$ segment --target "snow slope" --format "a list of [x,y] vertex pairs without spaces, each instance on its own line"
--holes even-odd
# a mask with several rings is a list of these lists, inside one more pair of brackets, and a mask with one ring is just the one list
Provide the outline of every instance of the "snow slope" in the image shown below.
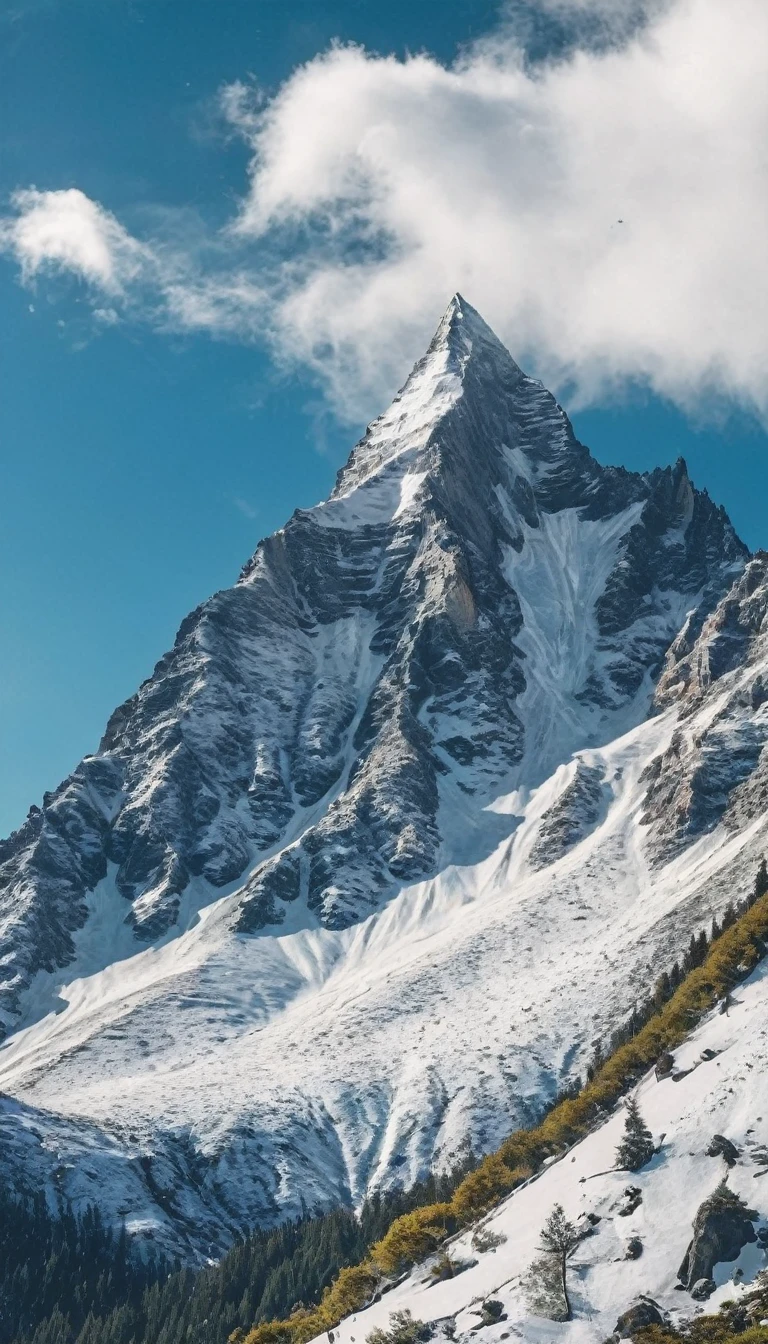
[[683,463],[643,476],[599,466],[576,440],[564,412],[540,384],[525,376],[475,312],[457,297],[400,396],[354,450],[330,498],[261,544],[236,585],[193,611],[153,675],[112,717],[101,745],[0,849],[0,991],[7,1034],[0,1051],[0,1159],[7,1181],[102,1205],[108,1216],[193,1258],[218,1252],[245,1228],[415,1179],[467,1149],[488,1150],[572,1076],[658,971],[753,873],[763,846],[766,561],[750,561],[722,511],[691,485]]
[[[692,1070],[678,1082],[649,1074],[635,1091],[644,1118],[662,1149],[637,1173],[611,1171],[624,1125],[624,1105],[618,1106],[608,1121],[504,1202],[481,1222],[483,1229],[506,1239],[495,1250],[482,1253],[472,1247],[472,1231],[451,1241],[452,1257],[475,1265],[450,1280],[435,1285],[425,1263],[377,1303],[342,1323],[333,1334],[343,1344],[364,1340],[372,1327],[386,1325],[391,1312],[406,1309],[417,1319],[436,1323],[453,1318],[457,1339],[476,1338],[483,1344],[507,1338],[530,1341],[569,1341],[599,1344],[611,1335],[620,1314],[640,1295],[650,1296],[677,1322],[746,1294],[757,1273],[768,1268],[768,1252],[757,1243],[745,1246],[737,1261],[718,1263],[714,1276],[717,1289],[704,1308],[679,1289],[677,1274],[690,1239],[695,1213],[723,1177],[760,1216],[755,1228],[768,1226],[768,970],[763,965],[740,990],[726,1015],[716,1010],[675,1055],[676,1071]],[[596,1215],[594,1234],[583,1240],[572,1257],[569,1281],[575,1320],[560,1324],[532,1315],[526,1295],[527,1269],[537,1257],[542,1223],[557,1202],[573,1222]],[[716,1133],[727,1137],[741,1153],[736,1165],[729,1170],[721,1157],[708,1157],[706,1151]],[[507,1319],[479,1329],[479,1304],[488,1297],[502,1301]],[[641,1189],[642,1201],[630,1216],[622,1216],[628,1184]],[[625,1259],[630,1238],[639,1238],[643,1248],[639,1259]]]

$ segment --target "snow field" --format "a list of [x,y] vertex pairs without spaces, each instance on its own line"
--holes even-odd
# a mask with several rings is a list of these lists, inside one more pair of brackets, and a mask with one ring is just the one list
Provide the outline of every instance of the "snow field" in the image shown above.
[[[768,971],[763,965],[737,992],[727,1015],[715,1010],[674,1055],[678,1071],[693,1070],[677,1082],[648,1074],[637,1090],[641,1111],[657,1142],[664,1136],[661,1151],[638,1173],[610,1171],[625,1119],[621,1103],[606,1122],[483,1219],[482,1227],[507,1239],[497,1249],[482,1254],[471,1247],[472,1230],[451,1240],[452,1257],[477,1263],[451,1280],[433,1285],[426,1262],[376,1304],[343,1322],[334,1333],[340,1344],[360,1344],[374,1326],[385,1326],[392,1311],[408,1309],[416,1319],[432,1322],[455,1316],[458,1338],[474,1333],[483,1341],[504,1339],[582,1341],[597,1344],[611,1334],[619,1314],[640,1294],[651,1296],[678,1322],[705,1309],[676,1288],[677,1272],[688,1244],[696,1211],[722,1178],[768,1221],[768,1178],[760,1151],[768,1140]],[[573,1254],[569,1276],[576,1318],[570,1323],[545,1322],[531,1315],[525,1297],[526,1270],[537,1254],[542,1223],[557,1202],[574,1222],[589,1212],[601,1220]],[[749,1244],[736,1261],[715,1267],[716,1292],[705,1307],[708,1312],[748,1291],[757,1273],[767,1265],[765,1250]],[[736,1167],[728,1171],[722,1159],[705,1156],[714,1133],[726,1135],[742,1152]],[[508,1319],[477,1331],[477,1305],[490,1296],[502,1300]],[[642,1203],[628,1218],[619,1214],[629,1184],[642,1190]],[[644,1251],[638,1260],[624,1259],[629,1237],[640,1237]],[[716,1051],[713,1059],[703,1060],[703,1051]]]

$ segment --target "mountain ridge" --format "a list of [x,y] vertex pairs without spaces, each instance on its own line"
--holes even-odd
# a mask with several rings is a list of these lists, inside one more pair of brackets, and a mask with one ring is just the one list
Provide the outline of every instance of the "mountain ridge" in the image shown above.
[[[353,450],[329,498],[262,541],[236,584],[197,607],[141,689],[112,715],[101,745],[0,850],[0,970],[6,1041],[0,1052],[0,1085],[17,1100],[3,1116],[10,1179],[55,1182],[45,1143],[66,1154],[64,1184],[76,1203],[90,1197],[86,1166],[99,1171],[100,1200],[111,1217],[126,1207],[131,1229],[191,1255],[298,1209],[359,1200],[370,1189],[413,1180],[471,1147],[486,1152],[517,1117],[532,1117],[621,1011],[621,997],[700,922],[705,903],[725,905],[729,875],[752,863],[760,839],[753,822],[726,835],[729,733],[747,737],[737,788],[760,790],[763,727],[759,703],[746,726],[743,688],[721,706],[719,795],[702,790],[701,747],[675,748],[680,706],[662,696],[695,647],[712,640],[714,615],[753,564],[722,510],[692,486],[684,462],[642,476],[594,462],[555,399],[519,366],[459,296],[395,401]],[[690,795],[697,820],[672,829],[653,811],[654,770],[681,816]],[[754,641],[724,679],[753,678]],[[577,972],[570,949],[577,930],[589,939]],[[50,1136],[39,1151],[26,1139],[31,1128]],[[709,722],[711,683],[695,712]]]

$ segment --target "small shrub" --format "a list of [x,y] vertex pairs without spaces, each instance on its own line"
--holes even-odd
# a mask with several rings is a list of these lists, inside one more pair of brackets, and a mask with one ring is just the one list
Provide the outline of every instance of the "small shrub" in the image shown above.
[[459,1272],[459,1267],[447,1251],[443,1251],[431,1265],[429,1271],[430,1275],[437,1283],[455,1277],[456,1273]]
[[493,1251],[505,1243],[507,1239],[505,1235],[486,1228],[478,1228],[473,1235],[471,1243],[472,1249],[479,1253],[485,1253]]
[[389,1329],[384,1329],[380,1327],[375,1328],[366,1336],[367,1344],[423,1344],[432,1337],[433,1331],[431,1326],[414,1318],[408,1309],[395,1312],[390,1315]]

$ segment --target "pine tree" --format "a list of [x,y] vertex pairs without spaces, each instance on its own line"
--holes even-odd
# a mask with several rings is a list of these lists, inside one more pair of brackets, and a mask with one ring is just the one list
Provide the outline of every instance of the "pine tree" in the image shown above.
[[586,1071],[588,1080],[592,1080],[599,1071],[603,1064],[604,1060],[602,1041],[599,1039],[593,1043],[593,1052]]
[[556,1268],[559,1288],[562,1293],[564,1309],[564,1320],[572,1320],[572,1310],[567,1287],[567,1262],[581,1239],[578,1229],[566,1218],[563,1207],[558,1204],[553,1209],[544,1225],[540,1234],[540,1249],[547,1261]]
[[753,892],[750,904],[754,904],[759,899],[768,892],[768,865],[764,857],[760,863],[755,880]]
[[636,1098],[630,1097],[626,1104],[625,1132],[616,1152],[616,1167],[621,1170],[637,1171],[649,1161],[655,1151],[653,1138],[643,1119]]
[[669,974],[666,970],[657,980],[654,991],[654,1005],[662,1006],[671,998],[673,991],[672,981]]
[[735,908],[733,902],[729,902],[723,913],[721,921],[721,928],[722,932],[727,931],[736,921],[737,917]]

